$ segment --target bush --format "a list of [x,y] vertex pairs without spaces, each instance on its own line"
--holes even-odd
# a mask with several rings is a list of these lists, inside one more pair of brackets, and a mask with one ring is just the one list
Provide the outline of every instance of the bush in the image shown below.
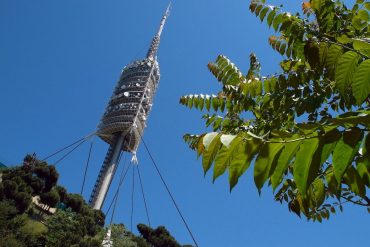
[[139,224],[137,227],[140,233],[145,240],[154,247],[181,247],[181,245],[171,236],[169,232],[164,226],[160,226],[155,229],[153,229],[150,227],[143,224]]
[[95,223],[98,225],[102,227],[105,225],[105,217],[104,213],[100,210],[94,210],[94,215]]
[[3,182],[4,190],[3,188],[4,192],[4,193],[7,198],[14,198],[15,195],[18,191],[18,187],[17,183],[16,183],[13,181],[6,180]]
[[37,194],[41,193],[45,186],[45,183],[39,178],[35,177],[34,176],[30,182],[30,185],[33,190],[33,194]]
[[26,245],[20,241],[15,238],[15,236],[11,235],[13,236],[10,236],[4,239],[0,239],[0,247],[26,247]]
[[[65,188],[56,185],[59,175],[54,166],[48,166],[48,164],[35,160],[34,164],[20,167],[15,167],[2,171],[2,183],[0,183],[0,247],[24,246],[31,247],[45,246],[62,247],[68,247],[72,246],[79,247],[97,247],[101,245],[100,234],[104,225],[105,215],[99,210],[95,210],[88,206],[80,195],[74,194],[68,194]],[[35,212],[34,208],[29,206],[32,202],[32,196],[40,196],[40,202],[50,207],[56,207],[61,200],[62,203],[56,213],[44,218],[45,225],[32,219],[40,219],[42,215]]]
[[29,193],[24,192],[20,192],[15,195],[15,199],[18,210],[22,213],[26,211],[31,203],[32,202],[32,198]]
[[4,221],[11,219],[15,217],[18,212],[17,207],[16,209],[15,204],[8,200],[2,200],[4,201],[0,201],[0,228],[5,225],[6,222]]
[[40,199],[42,203],[48,205],[50,207],[54,207],[59,203],[60,199],[60,197],[57,191],[53,189],[53,190],[50,191],[46,193],[44,193],[40,195]]
[[80,195],[76,194],[68,194],[65,199],[65,204],[73,210],[74,212],[79,213],[80,213],[83,205],[84,204],[84,200],[83,199]]
[[60,201],[63,202],[65,201],[65,198],[67,194],[67,192],[65,188],[61,186],[57,185],[56,187],[55,185],[55,189],[58,193],[60,197]]

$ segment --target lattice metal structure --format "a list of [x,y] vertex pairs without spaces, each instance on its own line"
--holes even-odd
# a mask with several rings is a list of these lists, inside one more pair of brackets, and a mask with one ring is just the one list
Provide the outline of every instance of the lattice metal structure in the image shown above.
[[139,145],[143,131],[146,126],[146,119],[151,109],[154,95],[160,79],[160,73],[159,66],[156,55],[160,42],[161,35],[166,21],[169,15],[170,5],[169,5],[161,21],[158,32],[153,39],[145,59],[135,61],[123,68],[121,75],[116,87],[103,115],[97,131],[98,136],[110,145],[94,187],[89,201],[91,206],[95,209],[101,209],[118,165],[120,153],[123,151],[133,153],[135,158],[137,148]]

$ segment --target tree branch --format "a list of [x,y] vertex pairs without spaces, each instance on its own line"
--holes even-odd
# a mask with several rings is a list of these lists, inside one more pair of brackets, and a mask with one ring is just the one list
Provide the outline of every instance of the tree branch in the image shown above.
[[325,42],[337,45],[349,50],[350,50],[357,53],[362,56],[368,59],[370,59],[370,57],[367,55],[359,51],[349,47],[343,44],[332,41],[329,39],[325,37],[322,38],[324,39],[320,41]]
[[369,207],[370,205],[370,199],[366,197],[368,199],[362,198],[365,199],[367,202],[367,204],[363,203],[359,201],[355,201],[349,198],[342,195],[340,195],[340,197],[354,204],[361,206]]

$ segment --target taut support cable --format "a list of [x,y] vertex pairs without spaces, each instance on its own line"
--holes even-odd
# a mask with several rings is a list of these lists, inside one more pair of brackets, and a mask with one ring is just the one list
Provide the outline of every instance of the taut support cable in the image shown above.
[[[107,211],[106,215],[108,215],[109,212],[114,202],[114,206],[113,210],[110,224],[112,224],[113,219],[115,212],[115,210],[118,199],[121,186],[123,183],[129,169],[132,163],[131,163],[128,165],[126,171],[125,169],[127,158],[127,154],[124,159],[124,163],[120,178],[119,184],[117,188],[116,192],[110,205]],[[131,145],[132,137],[130,134],[130,138],[128,143],[129,147]],[[120,155],[119,161],[118,164],[120,161],[121,157]],[[122,156],[122,153],[121,154]]]
[[80,146],[87,140],[85,138],[84,140],[80,142],[80,143],[67,153],[59,159],[54,163],[55,166],[63,160],[68,156]]
[[199,247],[192,232],[183,215],[170,190],[161,173],[151,153],[142,136],[141,135],[141,140],[157,172],[170,197],[174,205],[182,220],[192,239],[196,247]]
[[151,226],[150,220],[149,213],[147,205],[145,196],[144,189],[141,177],[139,166],[136,166],[138,174],[141,190],[143,199],[146,212],[147,219],[148,221],[148,225]]
[[131,212],[130,223],[131,231],[132,233],[133,226],[133,222],[134,206],[134,200],[135,184],[135,165],[132,165],[132,184],[131,201]]
[[91,137],[96,134],[95,132],[93,133],[88,135],[78,140],[73,142],[73,143],[68,145],[53,153],[49,155],[42,159],[42,161],[45,161],[50,158],[71,147],[82,141],[87,139]]
[[[118,195],[121,187],[124,181],[129,169],[131,165],[130,163],[127,167],[123,167],[121,174],[120,179],[119,185],[111,202],[106,213],[106,215],[108,215],[111,209],[114,203],[115,205],[118,198]],[[126,162],[127,156],[125,156],[125,164]],[[112,216],[112,218],[111,221],[113,218]]]
[[83,193],[84,187],[85,185],[86,177],[89,165],[91,155],[93,144],[93,142],[91,142],[90,146],[87,160],[84,174],[83,181],[80,194],[81,196]]

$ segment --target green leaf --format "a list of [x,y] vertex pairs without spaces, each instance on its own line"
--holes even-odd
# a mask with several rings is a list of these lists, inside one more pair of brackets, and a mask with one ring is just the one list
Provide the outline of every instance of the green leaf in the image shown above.
[[212,132],[207,134],[203,137],[203,144],[205,149],[208,150],[212,142],[212,141],[220,134],[216,132]]
[[270,12],[267,17],[267,23],[269,27],[271,26],[274,18],[276,14],[276,10],[274,10]]
[[251,12],[254,12],[257,6],[257,2],[253,1],[250,3],[249,9],[250,7]]
[[325,178],[327,182],[328,188],[328,192],[331,194],[337,195],[338,199],[339,197],[339,193],[340,185],[335,178],[334,174],[333,169],[331,166],[326,172]]
[[286,50],[286,44],[284,43],[279,47],[278,52],[282,55],[284,55]]
[[323,144],[321,152],[320,164],[322,164],[328,160],[336,145],[339,140],[342,136],[338,129],[336,129],[329,132],[324,136],[323,140]]
[[301,217],[301,213],[299,201],[296,199],[294,200],[293,200],[288,204],[289,208],[290,211],[294,212],[297,216]]
[[357,170],[364,183],[367,187],[370,187],[370,165],[369,161],[365,158],[364,159],[360,159],[357,164]]
[[293,158],[298,150],[302,141],[296,141],[294,142],[286,143],[284,148],[280,154],[275,170],[272,175],[271,178],[272,188],[275,190],[281,182],[284,174],[290,163]]
[[370,2],[366,2],[365,4],[364,2],[364,7],[368,10],[370,11]]
[[261,189],[263,185],[274,170],[276,166],[278,156],[283,147],[283,143],[265,143],[262,147],[256,160],[254,168],[254,180],[258,190],[260,192]]
[[236,85],[245,79],[244,78],[240,71],[227,57],[223,56],[218,56],[216,63],[209,63],[208,66],[209,69],[216,78],[225,85]]
[[295,180],[298,189],[304,198],[305,197],[307,189],[309,186],[310,173],[312,172],[312,167],[315,152],[319,146],[319,138],[308,139],[304,140],[300,146],[299,151],[297,152],[293,168],[294,169],[293,176]]
[[353,82],[351,86],[352,86],[352,91],[358,105],[361,105],[365,99],[369,96],[370,92],[370,60],[365,60],[365,61],[361,63],[356,72],[354,76]]
[[335,177],[338,182],[342,181],[342,177],[352,162],[355,155],[358,151],[361,143],[360,142],[362,139],[362,131],[356,127],[352,129],[344,132],[342,138],[338,142],[334,150],[333,155],[333,161],[334,173]]
[[368,133],[365,139],[365,140],[363,147],[363,151],[362,149],[364,157],[368,159],[370,162],[370,133]]
[[265,7],[261,12],[260,14],[260,18],[261,22],[263,21],[269,9],[269,7]]
[[244,173],[249,167],[251,162],[259,151],[262,143],[260,140],[254,138],[250,140],[246,140],[246,151],[247,159],[246,161],[241,168],[240,173]]
[[199,100],[199,104],[198,108],[199,110],[203,110],[204,106],[204,95],[200,95]]
[[358,112],[348,112],[337,117],[329,120],[326,122],[330,123],[330,126],[336,126],[340,125],[347,128],[354,127],[358,125],[370,126],[370,112],[364,111],[360,111]]
[[233,136],[231,135],[222,135],[220,139],[223,145],[222,146],[215,159],[213,178],[213,182],[214,181],[221,175],[226,171],[226,169],[229,165],[233,155],[234,155],[234,152],[242,140],[242,138]]
[[279,26],[282,22],[283,18],[283,15],[281,14],[279,14],[274,18],[273,23],[274,24],[272,24],[275,31],[277,31]]
[[361,19],[362,21],[367,22],[368,22],[370,17],[368,11],[362,9],[357,12],[357,17]]
[[362,179],[356,169],[352,166],[350,166],[347,170],[347,171],[343,177],[344,180],[351,190],[353,192],[361,197],[365,197],[366,193],[366,190],[365,185]]
[[197,158],[199,158],[203,152],[204,150],[203,139],[204,135],[199,136],[196,140],[195,137],[191,142],[194,148],[196,149],[197,153]]
[[338,37],[337,36],[337,41],[342,44],[347,44],[351,42],[352,40],[346,35],[344,34],[342,35]]
[[220,111],[223,112],[224,112],[226,103],[224,102],[227,101],[222,99],[220,102]]
[[318,65],[320,65],[320,60],[319,53],[320,53],[318,44],[315,42],[307,42],[305,46],[304,47],[304,54],[306,59],[309,63],[311,67],[311,68],[316,69],[318,68]]
[[238,182],[239,177],[242,175],[241,169],[243,165],[247,162],[248,158],[247,153],[246,147],[247,149],[247,145],[245,141],[241,141],[237,147],[236,148],[234,154],[231,158],[230,164],[228,170],[229,174],[229,178],[230,190],[230,192],[233,188]]
[[255,11],[256,16],[258,16],[259,15],[261,10],[262,10],[263,5],[258,5]]
[[187,103],[188,108],[192,109],[193,103],[193,96],[192,95],[188,98]]
[[316,216],[318,221],[321,223],[322,223],[322,216],[320,215],[318,215]]
[[221,135],[220,139],[222,144],[228,148],[229,148],[231,144],[236,137],[236,135],[230,135],[225,134]]
[[318,47],[319,48],[319,52],[320,66],[323,67],[325,65],[328,52],[329,49],[327,44],[325,43],[320,43]]
[[348,51],[340,57],[337,67],[336,66],[335,77],[336,82],[335,85],[336,87],[343,96],[347,93],[347,88],[352,84],[353,76],[357,67],[360,57],[357,53],[352,51]]
[[203,139],[203,141],[205,148],[203,152],[203,156],[202,162],[204,173],[205,175],[207,172],[210,168],[222,144],[220,140],[220,135],[216,133],[217,135],[213,134],[215,133],[211,133],[206,135]]
[[366,56],[370,57],[370,43],[364,40],[360,39],[354,39],[353,42],[353,48],[358,51],[359,51],[365,55],[368,55]]
[[322,5],[324,4],[325,0],[312,0],[310,1],[311,5],[311,8],[314,9],[314,10],[320,12],[318,11],[322,10]]
[[211,104],[211,100],[209,96],[205,98],[205,102],[207,111],[210,111]]
[[325,200],[325,187],[324,183],[322,179],[316,179],[312,184],[312,198],[315,203],[315,206],[318,207],[322,205]]
[[198,95],[194,95],[193,102],[194,107],[197,109],[199,104],[199,100]]
[[337,66],[338,61],[341,56],[343,53],[343,49],[341,46],[335,45],[331,45],[328,50],[327,55],[325,62],[325,64],[329,72],[329,74],[333,74]]
[[363,30],[367,25],[367,24],[361,17],[357,16],[355,16],[352,20],[352,26],[358,31],[363,32]]
[[219,107],[220,103],[220,99],[216,96],[217,97],[213,97],[212,100],[212,106],[215,112],[216,111],[217,111]]

